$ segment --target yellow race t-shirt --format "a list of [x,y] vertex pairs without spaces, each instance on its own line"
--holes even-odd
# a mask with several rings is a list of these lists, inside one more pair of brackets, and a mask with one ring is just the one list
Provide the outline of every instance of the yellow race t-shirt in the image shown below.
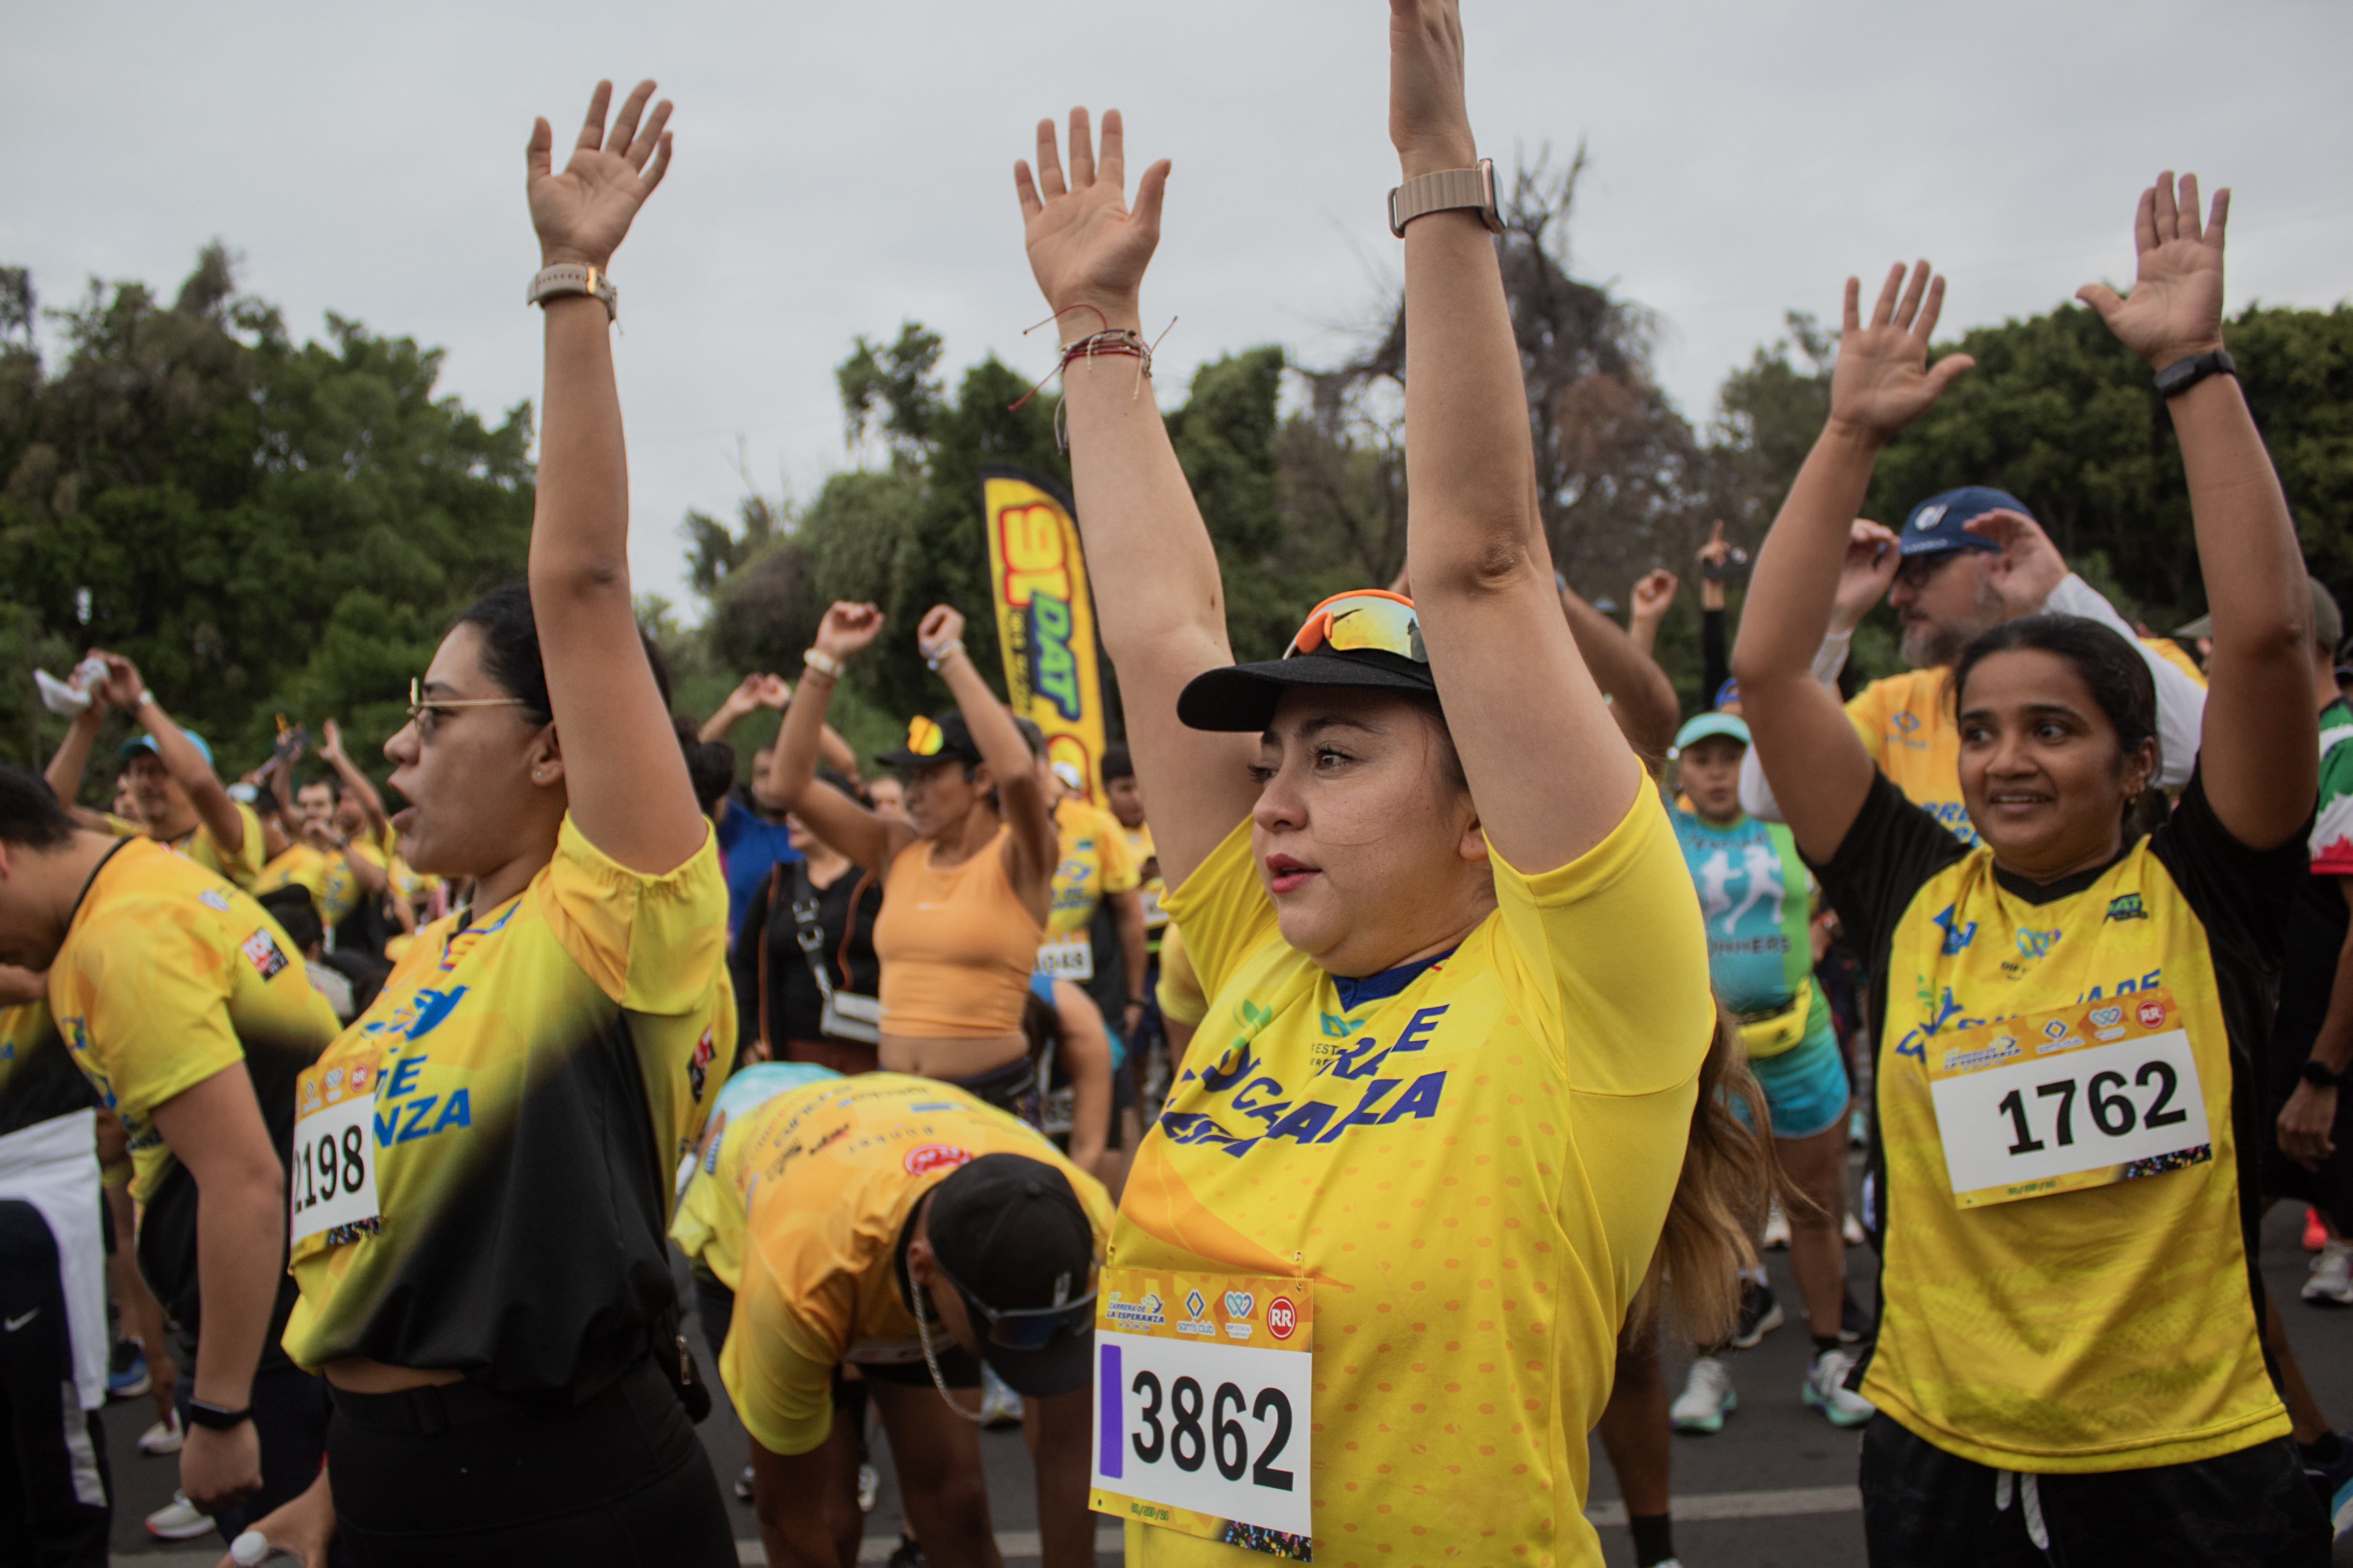
[[266,861],[251,890],[259,897],[293,885],[304,888],[322,912],[322,923],[332,924],[324,915],[328,883],[327,856],[311,844],[298,840],[279,855]]
[[1121,831],[1131,865],[1135,868],[1145,912],[1148,952],[1158,953],[1169,918],[1163,905],[1167,890],[1156,863],[1156,848],[1148,821],[1132,829],[1122,826]]
[[[153,1111],[185,1090],[241,1062],[249,1075],[261,1117],[282,1159],[291,1139],[297,1073],[333,1039],[339,1026],[332,1007],[310,983],[303,960],[280,924],[248,894],[153,839],[133,838],[113,847],[86,887],[47,976],[49,1007],[79,1069],[104,1105],[125,1123],[134,1171],[133,1194],[143,1210],[138,1240],[139,1264],[170,1316],[189,1334],[197,1327],[196,1188],[153,1126]],[[279,1321],[290,1305],[291,1290],[281,1294]]]
[[491,910],[458,912],[421,931],[371,1006],[301,1079],[306,1112],[358,1081],[372,1094],[379,1219],[324,1230],[296,1244],[290,1264],[301,1292],[285,1347],[307,1369],[357,1354],[403,1367],[458,1370],[495,1391],[523,1398],[597,1388],[646,1355],[649,1330],[673,1300],[665,1242],[675,1171],[727,1070],[735,1012],[724,960],[726,892],[712,837],[683,865],[659,876],[628,870],[596,849],[566,816],[552,859],[518,895]]
[[1060,859],[1052,880],[1047,934],[1050,939],[1085,930],[1098,903],[1105,897],[1134,889],[1139,881],[1137,864],[1130,859],[1125,831],[1110,813],[1075,797],[1067,797],[1053,808],[1060,843]]
[[[1165,1112],[1136,1154],[1114,1230],[1111,1263],[1120,1268],[1305,1278],[1313,1281],[1314,1400],[1309,1469],[1318,1564],[1601,1563],[1599,1539],[1585,1517],[1588,1433],[1608,1400],[1619,1329],[1654,1254],[1680,1169],[1714,1016],[1700,909],[1662,802],[1641,786],[1620,826],[1577,861],[1530,876],[1491,855],[1499,907],[1448,956],[1344,986],[1282,941],[1251,856],[1251,823],[1240,824],[1168,900],[1210,1005]],[[1255,1562],[1243,1549],[1131,1522],[1128,1559],[1153,1564]]]
[[1958,729],[1950,707],[1948,666],[1911,670],[1871,682],[1844,705],[1874,764],[1914,803],[1923,807],[1963,844],[1974,845],[1978,840],[1961,797],[1958,772]]
[[216,839],[209,827],[201,824],[170,842],[170,847],[220,877],[243,889],[251,889],[260,876],[265,855],[259,818],[251,807],[240,802],[233,802],[243,825],[242,845],[234,852],[225,849]]
[[[2251,1280],[2264,1049],[2284,910],[2305,862],[2302,838],[2258,854],[2229,837],[2193,776],[2169,822],[2106,865],[2042,887],[1996,868],[1990,849],[1965,847],[1883,773],[1820,879],[1875,975],[1874,1183],[1882,1302],[1875,1347],[1862,1364],[1860,1392],[1890,1418],[1937,1447],[1998,1469],[2085,1473],[2191,1463],[2285,1435],[2290,1423],[2263,1363]],[[1962,1207],[1947,1165],[1947,1136],[1998,1156],[2092,1142],[2091,1118],[2179,1116],[2192,1090],[2172,1072],[2086,1076],[2048,1052],[2084,1047],[2079,1029],[2116,1033],[2147,1004],[2144,1024],[2185,1029],[2211,1141],[2201,1157],[2143,1161],[2126,1180]],[[1989,1053],[2045,1068],[2001,1110],[1946,1129],[1930,1074],[1968,1070]],[[1952,1037],[2023,1015],[2016,1035]]]
[[[786,1456],[806,1453],[822,1444],[831,1429],[831,1377],[841,1362],[921,1363],[918,1327],[901,1283],[902,1238],[919,1200],[962,1163],[987,1153],[1013,1153],[1053,1165],[1065,1176],[1088,1213],[1099,1247],[1110,1228],[1112,1206],[1106,1191],[1034,1129],[939,1080],[871,1072],[787,1091],[759,1106],[726,1141],[734,1178],[725,1190],[744,1211],[744,1247],[733,1316],[719,1364],[723,1380],[744,1426],[764,1447]],[[935,1323],[931,1330],[935,1353],[953,1342]]]

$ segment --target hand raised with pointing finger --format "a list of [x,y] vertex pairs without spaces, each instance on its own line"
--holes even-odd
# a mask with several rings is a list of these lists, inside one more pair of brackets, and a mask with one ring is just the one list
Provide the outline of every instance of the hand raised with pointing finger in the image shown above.
[[2122,298],[2104,284],[2086,284],[2075,296],[2097,310],[2118,339],[2157,369],[2221,347],[2224,235],[2231,194],[2227,187],[2216,191],[2209,217],[2200,225],[2198,177],[2186,174],[2179,178],[2178,201],[2173,174],[2168,170],[2141,195],[2136,218],[2137,277],[2129,297]]
[[672,134],[665,129],[673,107],[666,99],[644,114],[656,85],[649,79],[639,82],[624,102],[607,137],[605,122],[613,88],[609,80],[598,83],[564,171],[554,174],[552,167],[553,134],[545,118],[537,119],[527,147],[527,193],[533,225],[541,242],[543,264],[584,264],[604,268],[628,232],[635,216],[665,174],[672,153]]
[[1118,110],[1104,111],[1099,163],[1087,110],[1082,107],[1070,111],[1070,171],[1066,181],[1052,120],[1038,121],[1036,177],[1026,161],[1016,161],[1015,178],[1025,226],[1025,244],[1035,278],[1050,308],[1060,311],[1088,305],[1060,324],[1062,341],[1071,342],[1103,327],[1135,327],[1141,281],[1156,246],[1165,189],[1171,164],[1164,158],[1145,170],[1132,210],[1124,199],[1124,127]]
[[1926,412],[1950,383],[1975,363],[1967,354],[1949,354],[1930,367],[1926,353],[1943,303],[1945,282],[1923,259],[1912,270],[1907,287],[1904,266],[1896,264],[1886,278],[1867,327],[1860,319],[1860,281],[1851,277],[1846,283],[1841,339],[1832,378],[1831,424],[1846,426],[1883,443]]

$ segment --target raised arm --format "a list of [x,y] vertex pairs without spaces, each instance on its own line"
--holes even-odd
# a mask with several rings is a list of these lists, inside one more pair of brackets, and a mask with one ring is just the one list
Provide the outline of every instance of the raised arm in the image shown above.
[[1837,852],[1870,790],[1874,767],[1833,691],[1817,680],[1814,668],[1842,583],[1865,585],[1892,572],[1893,539],[1854,522],[1879,452],[1889,439],[1932,406],[1945,386],[1974,363],[1966,355],[1950,354],[1930,368],[1926,353],[1943,300],[1944,281],[1922,260],[1906,281],[1901,264],[1890,270],[1867,328],[1859,316],[1859,281],[1846,280],[1841,349],[1832,378],[1831,414],[1758,553],[1731,661],[1757,759],[1803,854],[1819,863]]
[[[2168,408],[2179,443],[2214,634],[2200,742],[2205,791],[2221,824],[2241,842],[2258,849],[2278,846],[2296,832],[2312,809],[2318,765],[2311,662],[2311,608],[2300,545],[2277,477],[2234,374],[2211,374],[2168,400]],[[2078,290],[2125,343],[2158,371],[2222,348],[2224,233],[2230,191],[2219,190],[2201,226],[2197,177],[2185,174],[2178,190],[2169,170],[2141,195],[2136,220],[2137,279],[2126,300],[2101,284]]]
[[1042,920],[1059,856],[1059,837],[1033,754],[1009,710],[988,687],[970,660],[962,640],[965,618],[949,605],[937,605],[926,613],[917,630],[918,648],[949,688],[994,782],[1001,816],[1010,830],[1008,871],[1016,889]]
[[788,700],[765,778],[754,781],[755,793],[793,811],[827,843],[863,868],[880,873],[915,835],[905,822],[880,815],[815,778],[824,734],[831,733],[824,719],[841,666],[873,641],[883,626],[883,615],[874,605],[837,602],[828,608],[818,630],[810,661],[800,685]]
[[[1406,330],[1412,351],[1406,389],[1409,498],[1408,563],[1433,674],[1486,837],[1514,868],[1530,873],[1563,866],[1599,842],[1625,816],[1643,776],[1564,619],[1539,512],[1525,387],[1494,244],[1477,214],[1459,209],[1431,213],[1409,224],[1404,239]],[[1478,157],[1464,100],[1462,40],[1455,0],[1390,0],[1390,128],[1404,177],[1474,166]]]
[[[1117,671],[1139,784],[1153,802],[1155,837],[1167,886],[1175,889],[1251,808],[1258,793],[1248,771],[1257,758],[1257,737],[1190,731],[1176,719],[1176,696],[1195,675],[1232,662],[1220,577],[1213,547],[1157,408],[1153,382],[1129,354],[1097,354],[1074,360],[1064,374],[1063,410],[1070,436],[1074,499],[1105,647]],[[1099,163],[1085,109],[1071,110],[1069,174],[1065,178],[1051,120],[1038,123],[1036,177],[1024,161],[1014,167],[1030,266],[1065,343],[1112,330],[1141,333],[1140,285],[1156,243],[1169,163],[1165,160],[1144,171],[1133,213],[1124,202],[1124,132],[1117,110],[1105,111]]]
[[1659,621],[1672,603],[1677,584],[1672,574],[1658,569],[1635,584],[1631,630],[1622,628],[1556,578],[1562,607],[1577,647],[1620,731],[1639,753],[1651,761],[1663,759],[1680,722],[1680,701],[1670,679],[1652,656]]
[[[634,619],[628,557],[628,475],[607,308],[593,295],[574,294],[545,300],[543,424],[528,577],[571,816],[581,832],[605,854],[633,871],[666,873],[694,855],[709,830],[695,801],[683,757]],[[671,153],[668,100],[645,111],[655,84],[645,80],[631,92],[606,136],[611,83],[599,83],[565,171],[552,173],[552,134],[546,120],[536,121],[527,151],[529,203],[544,265],[584,264],[603,274],[641,205],[662,179]]]
[[223,852],[233,856],[244,848],[245,817],[206,757],[161,708],[132,662],[120,656],[100,654],[110,668],[105,691],[109,700],[129,710],[148,733],[164,766],[187,796],[206,831]]
[[339,724],[332,718],[324,720],[320,754],[334,769],[346,793],[358,801],[373,838],[382,846],[389,821],[381,795],[370,779],[352,761],[343,746]]

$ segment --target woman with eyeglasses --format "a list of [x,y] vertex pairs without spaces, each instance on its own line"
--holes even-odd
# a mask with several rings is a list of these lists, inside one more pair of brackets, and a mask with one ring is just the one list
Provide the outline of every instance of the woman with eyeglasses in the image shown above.
[[883,1070],[943,1079],[1035,1125],[1039,1121],[1039,1089],[1023,1026],[1030,980],[1043,935],[1060,843],[1032,748],[965,652],[963,616],[944,605],[930,609],[917,629],[918,647],[955,696],[955,708],[911,723],[906,745],[878,759],[905,778],[905,817],[884,815],[817,780],[818,744],[833,689],[847,662],[881,635],[884,617],[873,605],[836,603],[821,623],[771,756],[765,790],[854,864],[883,878],[883,901],[871,938],[880,964],[880,1066]]
[[259,1525],[274,1542],[323,1563],[328,1541],[363,1564],[735,1563],[733,1531],[684,1401],[704,1395],[683,1358],[665,1242],[673,1172],[724,1076],[734,1016],[724,965],[726,893],[713,842],[630,605],[626,461],[601,279],[609,258],[668,165],[670,108],[641,83],[605,134],[610,84],[597,87],[567,168],[553,171],[549,126],[539,121],[528,150],[530,206],[547,267],[533,286],[545,306],[545,423],[527,584],[491,593],[458,619],[412,695],[411,721],[386,743],[405,854],[421,871],[475,880],[471,906],[423,930],[367,1012],[301,1078],[293,1161],[291,1268],[301,1294],[284,1342],[300,1364],[322,1371],[336,1403],[325,1471],[311,1493]]
[[[1079,515],[1175,920],[1209,1001],[1206,1021],[1126,1181],[1103,1289],[1132,1304],[1145,1280],[1182,1279],[1223,1321],[1177,1353],[1144,1336],[1123,1342],[1121,1473],[1130,1563],[1242,1562],[1252,1548],[1323,1560],[1600,1560],[1585,1510],[1587,1443],[1608,1397],[1618,1332],[1662,1255],[1687,1309],[1728,1321],[1744,1242],[1730,1167],[1761,1194],[1761,1153],[1713,1092],[1738,1061],[1712,1005],[1699,908],[1662,804],[1607,707],[1563,616],[1535,486],[1528,408],[1493,235],[1459,193],[1492,201],[1464,109],[1461,30],[1452,0],[1391,0],[1391,132],[1403,166],[1410,599],[1368,588],[1316,605],[1282,659],[1233,664],[1216,557],[1153,398],[1137,291],[1156,242],[1168,165],[1150,167],[1126,206],[1122,124],[1107,113],[1099,153],[1084,110],[1072,111],[1067,174],[1050,121],[1017,176],[1032,270],[1066,337],[1063,375]],[[1246,1402],[1210,1401],[1251,1458],[1224,1488],[1140,1425],[1176,1371],[1201,1389],[1235,1387]],[[1259,1372],[1313,1320],[1306,1408]]]

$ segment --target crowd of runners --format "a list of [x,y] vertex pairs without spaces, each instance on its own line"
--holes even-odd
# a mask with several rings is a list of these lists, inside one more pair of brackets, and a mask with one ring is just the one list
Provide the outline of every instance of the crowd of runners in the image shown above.
[[[2353,1058],[2353,710],[2339,694],[2339,610],[2313,579],[2222,337],[2224,194],[2166,174],[2138,195],[2132,289],[2081,295],[2153,373],[2181,452],[2209,615],[2168,638],[2130,625],[2063,559],[2024,501],[1958,475],[1897,521],[1858,521],[1877,453],[1971,367],[1929,352],[1946,287],[1926,261],[1847,295],[1827,421],[1753,562],[1716,533],[1698,552],[1706,706],[1686,717],[1651,651],[1677,579],[1653,572],[1620,627],[1556,573],[1540,523],[1520,358],[1493,247],[1494,184],[1472,142],[1453,0],[1391,0],[1390,111],[1408,335],[1406,572],[1317,605],[1279,660],[1233,662],[1217,556],[1156,407],[1138,293],[1159,236],[1168,163],[1130,176],[1119,115],[1043,122],[1015,181],[1030,268],[1056,321],[1077,515],[1127,731],[1092,777],[1060,763],[968,658],[956,606],[893,625],[871,604],[833,605],[797,671],[750,673],[715,714],[681,717],[632,609],[609,266],[670,161],[670,103],[599,87],[564,166],[543,120],[527,151],[547,369],[529,573],[469,608],[415,680],[381,791],[330,721],[233,781],[125,658],[101,648],[40,691],[69,726],[44,773],[0,768],[0,1562],[103,1563],[113,1514],[101,1408],[121,1398],[182,1484],[148,1529],[312,1564],[735,1563],[732,1485],[774,1564],[854,1564],[887,1442],[906,1521],[893,1563],[996,1563],[977,1426],[1018,1420],[1034,1461],[1040,1552],[1052,1568],[1092,1562],[1098,1514],[1124,1520],[1133,1559],[1597,1563],[1586,1435],[1600,1436],[1643,1568],[1672,1561],[1670,1438],[1736,1420],[1738,1351],[1787,1321],[1758,1258],[1785,1244],[1812,1356],[1792,1399],[1857,1436],[1865,1536],[1875,1564],[2321,1563],[2353,1489],[2353,1446],[2315,1405],[2256,1265],[2265,1208],[2309,1208],[2312,1303],[2353,1306],[2353,1142],[2338,1085]],[[892,752],[859,757],[826,722],[844,672],[881,640],[913,639],[941,690]],[[1905,675],[1842,684],[1849,637],[1883,598],[1901,616]],[[694,1432],[723,1398],[753,1441],[748,1472],[718,1478]],[[730,731],[763,708],[782,713],[776,741],[740,769]],[[1854,1246],[1877,1258],[1868,1301],[1847,1287]],[[1697,1352],[1677,1392],[1661,1347]]]

